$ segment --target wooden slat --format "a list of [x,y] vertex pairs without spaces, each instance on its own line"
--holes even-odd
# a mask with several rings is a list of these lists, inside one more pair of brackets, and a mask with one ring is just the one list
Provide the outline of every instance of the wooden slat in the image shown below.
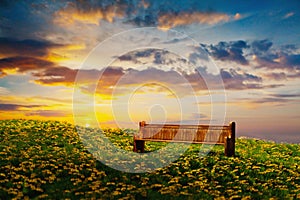
[[161,142],[170,142],[174,143],[172,142],[179,143],[187,143],[202,144],[211,144],[224,145],[224,143],[207,142],[203,142],[189,141],[174,140],[170,140],[154,139],[136,139],[136,141],[146,141]]
[[190,125],[188,128],[184,128],[177,126],[165,126],[167,125],[161,126],[163,125],[157,126],[147,126],[147,124],[139,129],[141,134],[140,138],[148,139],[167,140],[187,141],[204,142],[215,142],[224,143],[225,141],[225,137],[229,137],[229,126],[219,126],[218,129],[212,129],[208,126],[203,128],[204,127],[195,126],[194,125],[195,129],[192,129]]
[[229,126],[225,125],[224,126],[220,125],[179,125],[163,124],[146,124],[142,127],[147,128],[166,128],[189,129],[220,129],[226,129],[230,128]]

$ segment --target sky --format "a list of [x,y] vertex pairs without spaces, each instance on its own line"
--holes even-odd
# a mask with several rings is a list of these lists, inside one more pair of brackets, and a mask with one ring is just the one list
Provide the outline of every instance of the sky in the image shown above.
[[230,1],[204,1],[192,0],[186,1],[148,0],[136,1],[132,0],[102,1],[85,0],[71,1],[54,1],[40,0],[34,1],[0,0],[0,119],[26,119],[59,120],[86,126],[131,128],[138,128],[138,122],[143,120],[152,123],[207,124],[227,124],[231,121],[237,122],[237,135],[285,142],[300,143],[300,1],[246,1],[242,2]]

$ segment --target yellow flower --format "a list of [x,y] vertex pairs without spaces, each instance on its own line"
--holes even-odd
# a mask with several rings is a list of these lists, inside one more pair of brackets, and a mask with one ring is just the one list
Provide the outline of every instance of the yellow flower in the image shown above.
[[111,194],[114,196],[120,195],[122,193],[119,191],[115,191]]

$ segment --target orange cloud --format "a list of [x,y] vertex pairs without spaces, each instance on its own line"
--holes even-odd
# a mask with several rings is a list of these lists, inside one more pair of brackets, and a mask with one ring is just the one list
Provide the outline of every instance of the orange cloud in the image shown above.
[[242,17],[240,13],[236,13],[234,16],[234,19],[237,20],[241,19],[241,17]]
[[113,22],[116,17],[120,17],[119,18],[124,16],[124,9],[114,6],[109,6],[105,8],[99,8],[99,7],[95,9],[92,8],[88,10],[82,10],[78,9],[76,5],[71,3],[69,3],[66,8],[60,10],[56,12],[54,17],[54,22],[61,25],[71,25],[76,23],[77,22],[81,22],[87,24],[99,25],[100,24],[100,20],[105,20],[109,22]]
[[225,22],[230,20],[230,16],[226,15],[228,14],[209,12],[197,12],[191,13],[185,12],[187,13],[181,13],[177,14],[173,13],[169,13],[159,16],[158,22],[159,26],[159,28],[164,29],[168,29],[181,25],[186,25],[194,23],[206,24],[213,25],[211,24],[216,24],[221,22]]
[[0,59],[0,78],[5,76],[9,74],[22,73],[24,73],[30,71],[41,70],[47,68],[52,67],[55,65],[53,63],[48,61],[36,58],[30,57],[23,57],[19,56],[17,57],[12,57],[8,58]]
[[48,68],[48,69],[41,72],[33,73],[33,76],[40,78],[37,80],[35,80],[36,83],[44,85],[63,85],[72,86],[75,80],[77,72],[77,70],[75,70],[65,67],[55,67],[51,68]]

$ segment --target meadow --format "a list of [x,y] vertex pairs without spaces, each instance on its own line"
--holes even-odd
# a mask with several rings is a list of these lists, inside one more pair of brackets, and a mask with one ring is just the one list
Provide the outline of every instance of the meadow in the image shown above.
[[[70,124],[54,121],[17,120],[0,120],[0,199],[145,199],[275,199],[300,199],[300,144],[289,144],[253,139],[239,138],[236,142],[236,157],[225,157],[223,146],[214,146],[212,151],[207,156],[199,157],[199,149],[201,145],[191,145],[187,151],[181,155],[179,159],[167,166],[148,173],[126,173],[111,168],[96,159],[84,146],[77,130],[85,131],[96,137],[100,131],[96,129],[79,127],[77,128]],[[113,144],[126,151],[132,151],[134,130],[126,129],[106,129],[102,132]],[[163,147],[164,143],[147,142],[145,150],[149,152]]]

